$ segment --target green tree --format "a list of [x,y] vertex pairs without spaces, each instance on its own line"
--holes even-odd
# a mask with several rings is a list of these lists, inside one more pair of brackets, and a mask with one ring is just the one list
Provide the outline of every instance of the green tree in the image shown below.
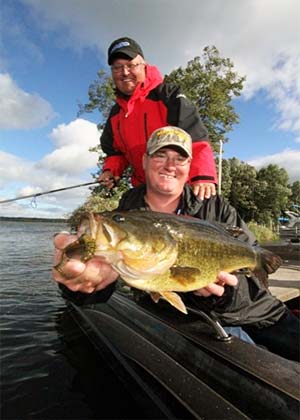
[[263,223],[272,227],[277,225],[277,220],[280,215],[287,207],[291,193],[291,190],[288,185],[288,175],[285,169],[273,164],[271,164],[260,169],[257,174],[257,179],[259,183],[256,194],[257,211],[254,218],[260,223]]
[[192,60],[188,62],[186,68],[180,67],[172,71],[169,75],[165,76],[165,81],[171,82],[180,86],[183,92],[197,107],[200,115],[204,123],[208,130],[210,139],[216,152],[220,141],[227,142],[226,133],[232,130],[234,124],[239,123],[239,116],[234,110],[232,102],[233,98],[240,96],[245,78],[240,76],[233,70],[234,66],[230,59],[221,57],[216,47],[204,47],[202,57],[196,57]]
[[296,181],[289,185],[289,187],[291,190],[291,194],[289,198],[288,207],[290,210],[295,211],[300,213],[300,181]]
[[100,69],[97,73],[97,79],[89,86],[88,93],[89,101],[85,104],[78,103],[79,109],[77,115],[79,116],[85,113],[91,113],[97,109],[102,117],[101,122],[98,126],[98,128],[103,128],[103,123],[107,118],[109,114],[110,110],[112,106],[115,101],[115,95],[113,83],[111,76],[107,74],[106,70]]
[[235,157],[228,160],[230,166],[231,184],[231,189],[228,198],[231,204],[237,209],[239,213],[246,222],[254,219],[255,214],[257,210],[256,198],[257,185],[258,187],[257,174],[256,169],[250,165],[244,162],[240,161]]

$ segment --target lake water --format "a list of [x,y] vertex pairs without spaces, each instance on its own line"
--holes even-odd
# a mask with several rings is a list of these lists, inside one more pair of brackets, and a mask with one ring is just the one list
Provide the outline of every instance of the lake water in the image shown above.
[[[114,378],[106,365],[74,322],[68,311],[55,283],[51,277],[53,251],[52,238],[54,233],[67,228],[63,223],[2,221],[0,225],[0,307],[1,311],[0,328],[0,340],[1,350],[0,357],[1,391],[1,419],[58,419],[81,419],[130,418],[139,417],[121,384]],[[117,403],[111,404],[111,399],[116,399]]]

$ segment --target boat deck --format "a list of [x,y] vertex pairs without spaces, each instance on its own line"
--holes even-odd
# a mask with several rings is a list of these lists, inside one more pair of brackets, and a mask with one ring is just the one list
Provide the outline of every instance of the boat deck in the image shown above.
[[280,300],[284,302],[291,300],[300,296],[300,263],[296,261],[295,263],[290,263],[282,266],[274,273],[269,276],[269,282],[270,286],[269,288],[270,292]]

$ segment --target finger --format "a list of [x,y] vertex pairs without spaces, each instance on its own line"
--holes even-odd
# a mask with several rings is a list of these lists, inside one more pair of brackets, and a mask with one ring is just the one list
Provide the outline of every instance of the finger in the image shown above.
[[54,266],[57,265],[61,261],[63,253],[62,252],[65,248],[67,246],[77,240],[77,239],[76,235],[71,235],[68,233],[62,232],[60,233],[55,235],[54,238],[55,253],[54,254]]
[[112,176],[106,176],[108,177],[104,177],[100,180],[99,181],[100,184],[106,184],[111,182],[115,180],[114,179]]
[[112,189],[115,185],[114,179],[106,179],[102,181],[101,180],[100,184],[105,186],[108,189]]
[[61,250],[62,250],[67,246],[76,240],[77,240],[77,236],[76,235],[72,235],[66,232],[60,232],[62,233],[55,234],[54,241],[54,245],[56,249]]
[[202,297],[209,297],[211,294],[212,293],[208,291],[204,288],[197,290],[193,292],[196,295]]
[[93,284],[89,283],[83,283],[76,279],[68,280],[67,280],[63,278],[55,278],[55,273],[53,273],[53,276],[57,282],[63,284],[70,290],[74,292],[76,292],[91,293],[95,291],[95,287]]
[[205,287],[205,289],[206,291],[211,294],[218,296],[222,296],[224,293],[224,287],[216,283],[212,283]]
[[112,267],[111,265],[106,262],[104,262],[102,258],[97,257],[87,263],[86,269],[84,273],[84,278],[92,282],[96,290],[101,290],[106,287],[110,284],[116,281],[119,275]]
[[81,275],[84,271],[86,267],[86,265],[82,262],[80,260],[64,258],[64,259],[57,264],[53,269],[53,276],[55,280],[60,282],[64,282],[71,279],[75,279]]
[[204,196],[206,199],[210,198],[211,194],[211,190],[212,192],[210,185],[205,185],[204,188]]
[[212,196],[216,195],[216,185],[214,184],[210,184],[211,194],[212,195],[214,195]]
[[[66,278],[64,270],[62,273],[57,268],[53,268],[52,274],[55,281],[59,283],[63,284],[69,289],[74,292],[78,292],[78,291],[86,293],[91,293],[95,291],[95,284],[91,281],[89,281],[83,280],[84,270],[77,276],[69,278]],[[71,270],[74,270],[74,266],[73,269]]]
[[205,199],[204,198],[204,189],[202,185],[203,184],[197,184],[192,186],[193,190],[193,191],[196,196],[201,200]]
[[238,280],[236,276],[232,274],[225,272],[220,272],[218,275],[217,280],[218,284],[223,285],[235,286],[238,284]]
[[215,283],[211,283],[204,288],[199,289],[195,291],[194,290],[194,294],[205,297],[212,296],[210,295],[222,296],[224,292],[224,287]]
[[204,186],[204,195],[206,199],[210,198],[211,196],[216,194],[216,192],[215,185],[213,184],[203,184]]

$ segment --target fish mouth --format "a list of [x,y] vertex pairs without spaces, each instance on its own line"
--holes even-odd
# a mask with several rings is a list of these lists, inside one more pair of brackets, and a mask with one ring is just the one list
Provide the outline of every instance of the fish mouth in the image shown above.
[[120,240],[121,239],[119,235],[117,235],[115,229],[114,229],[108,224],[104,222],[103,222],[102,226],[102,230],[103,236],[106,240],[108,244],[110,244],[111,247],[116,247]]
[[95,251],[102,251],[110,249],[116,249],[119,243],[127,236],[125,232],[116,226],[112,226],[106,219],[99,215],[97,226],[95,238],[97,246]]

